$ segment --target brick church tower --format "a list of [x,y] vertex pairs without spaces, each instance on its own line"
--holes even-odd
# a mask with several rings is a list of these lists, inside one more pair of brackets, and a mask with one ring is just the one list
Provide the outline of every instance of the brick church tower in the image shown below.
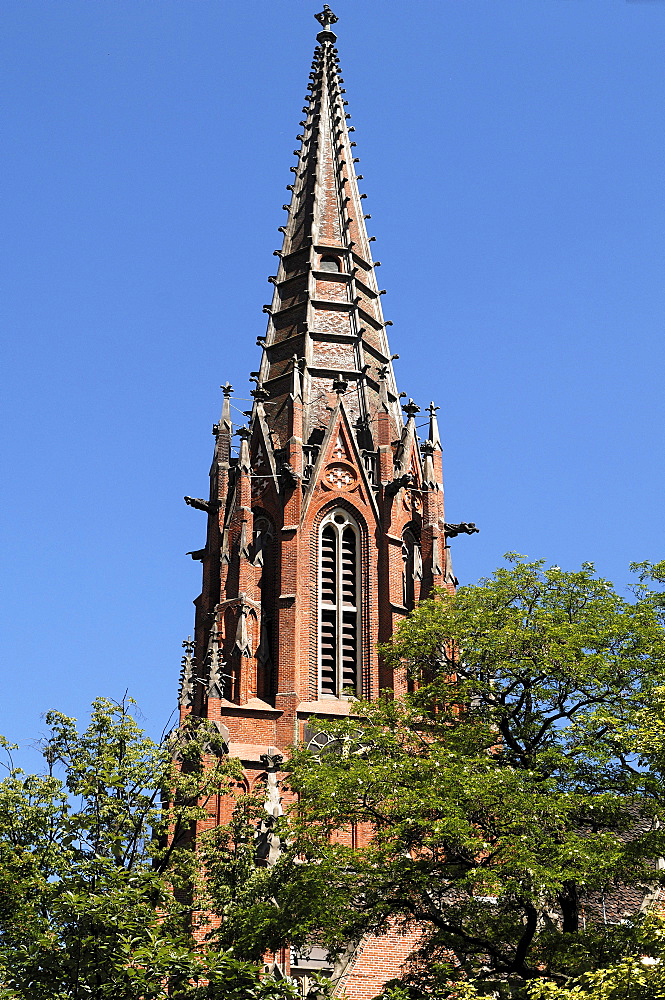
[[[230,385],[225,385],[221,418],[216,426],[209,499],[185,498],[188,504],[207,513],[206,547],[191,555],[203,563],[203,589],[196,601],[195,639],[185,645],[180,694],[181,713],[207,717],[228,733],[229,752],[243,762],[248,789],[276,771],[289,745],[316,738],[316,718],[347,715],[354,695],[371,699],[400,683],[378,657],[377,643],[388,640],[397,622],[434,587],[454,585],[446,536],[475,529],[473,525],[444,525],[441,449],[435,406],[430,405],[426,442],[420,443],[415,427],[419,407],[397,390],[377,279],[355,165],[357,161],[332,25],[337,17],[324,6],[310,76],[290,194],[274,285],[266,335],[257,339],[262,352],[246,426],[233,430]],[[359,957],[344,975],[341,995],[354,999],[373,996],[397,968],[387,968],[368,978]]]

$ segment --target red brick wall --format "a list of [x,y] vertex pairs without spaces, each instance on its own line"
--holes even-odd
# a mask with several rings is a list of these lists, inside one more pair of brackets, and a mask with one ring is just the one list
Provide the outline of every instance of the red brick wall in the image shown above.
[[369,936],[361,942],[334,990],[333,996],[351,1000],[373,1000],[387,982],[396,977],[408,966],[410,956],[419,945],[422,935],[417,929],[411,929],[404,933],[394,926],[387,934],[379,936]]

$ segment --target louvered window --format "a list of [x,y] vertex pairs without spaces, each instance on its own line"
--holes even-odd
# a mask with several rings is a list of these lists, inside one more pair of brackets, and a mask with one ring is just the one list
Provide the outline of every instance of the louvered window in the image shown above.
[[320,691],[323,696],[339,697],[344,694],[359,695],[360,659],[360,614],[359,533],[356,525],[344,510],[335,510],[324,519],[320,536],[320,575],[319,582],[320,604],[319,634],[320,654]]

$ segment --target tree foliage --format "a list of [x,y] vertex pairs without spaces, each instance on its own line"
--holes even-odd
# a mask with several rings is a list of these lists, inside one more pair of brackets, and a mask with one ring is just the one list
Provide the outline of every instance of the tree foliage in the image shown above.
[[293,994],[288,984],[260,978],[257,968],[218,950],[196,948],[192,936],[196,918],[191,902],[199,878],[200,861],[191,847],[190,832],[195,821],[205,816],[209,796],[230,786],[237,774],[234,764],[223,758],[221,738],[214,728],[197,719],[157,744],[145,736],[132,717],[129,704],[99,699],[93,705],[89,726],[80,733],[74,720],[54,711],[45,717],[50,731],[42,747],[48,770],[42,775],[26,775],[11,763],[12,746],[2,741],[10,762],[7,776],[0,784],[0,974],[5,1000],[156,1000],[168,997],[237,1000],[284,1000]]
[[[656,586],[665,582],[665,565],[640,564],[634,594],[626,600],[587,565],[572,573],[513,557],[489,579],[422,603],[405,619],[381,655],[410,678],[410,693],[398,701],[387,691],[375,703],[355,703],[350,718],[319,723],[331,740],[322,752],[295,747],[287,766],[294,804],[272,832],[281,838],[282,855],[272,868],[257,862],[255,833],[263,806],[257,797],[240,796],[232,823],[199,837],[192,851],[191,830],[219,789],[231,791],[240,774],[223,755],[217,732],[200,719],[158,745],[146,739],[125,705],[96,701],[89,727],[80,734],[73,720],[52,712],[44,752],[49,766],[45,775],[26,775],[12,767],[0,787],[0,975],[7,1000],[215,998],[285,1000],[292,986],[258,976],[255,962],[288,943],[303,950],[316,943],[339,955],[366,934],[418,929],[421,941],[405,974],[385,989],[383,1000],[471,1000],[487,996],[528,1000],[665,1000],[663,923],[653,914],[665,876],[656,859],[665,857],[665,600]],[[193,929],[208,937],[194,948]],[[214,919],[197,926],[204,911]]]
[[568,998],[565,989],[578,989],[600,999],[614,994],[591,992],[592,977],[629,967],[648,973],[643,957],[646,913],[665,877],[654,860],[665,855],[665,832],[659,822],[665,802],[665,640],[662,596],[650,588],[664,567],[641,566],[642,582],[627,601],[586,564],[575,573],[514,557],[490,579],[422,603],[402,624],[382,655],[396,668],[407,670],[416,688],[400,702],[387,693],[376,703],[357,703],[353,718],[320,724],[334,740],[318,757],[301,747],[291,757],[289,783],[299,802],[289,817],[289,842],[276,868],[245,881],[245,905],[235,918],[235,930],[250,952],[286,933],[294,943],[313,941],[338,951],[367,932],[421,928],[421,946],[410,974],[394,987],[393,997],[460,996],[476,987],[481,995]]

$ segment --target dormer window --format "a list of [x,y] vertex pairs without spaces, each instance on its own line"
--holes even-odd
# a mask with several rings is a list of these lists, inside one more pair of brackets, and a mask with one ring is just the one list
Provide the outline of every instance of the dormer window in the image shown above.
[[360,560],[359,528],[344,509],[336,509],[326,516],[321,525],[319,547],[319,667],[320,673],[319,688],[321,696],[334,697],[360,694]]
[[330,255],[325,255],[320,258],[320,270],[332,272],[340,272],[340,262],[337,257]]

